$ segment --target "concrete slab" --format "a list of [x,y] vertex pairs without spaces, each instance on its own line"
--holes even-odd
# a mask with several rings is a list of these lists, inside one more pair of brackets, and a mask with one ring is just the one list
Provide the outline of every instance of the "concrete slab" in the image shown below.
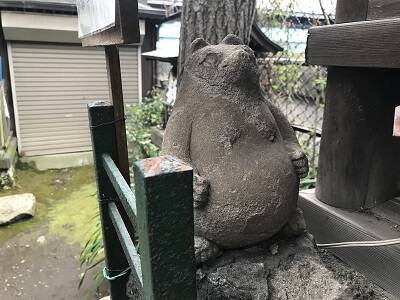
[[49,155],[39,156],[25,157],[21,157],[20,160],[28,163],[33,162],[38,170],[59,169],[67,168],[72,167],[77,167],[86,165],[93,164],[92,152],[78,152],[76,153],[72,153]]

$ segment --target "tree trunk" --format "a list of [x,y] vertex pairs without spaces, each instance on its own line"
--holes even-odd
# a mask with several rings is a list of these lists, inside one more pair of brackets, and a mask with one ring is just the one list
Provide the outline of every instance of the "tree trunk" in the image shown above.
[[240,37],[245,44],[249,44],[252,25],[255,15],[256,9],[256,0],[184,0],[183,9],[181,19],[180,48],[178,74],[178,83],[183,70],[188,53],[189,47],[192,41],[197,38],[202,38],[211,44],[218,44],[227,34],[234,34]]

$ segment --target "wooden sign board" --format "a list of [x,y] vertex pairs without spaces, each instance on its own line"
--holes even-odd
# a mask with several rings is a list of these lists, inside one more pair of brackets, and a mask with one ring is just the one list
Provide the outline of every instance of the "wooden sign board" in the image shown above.
[[115,25],[115,1],[103,1],[80,0],[76,3],[79,16],[79,38],[83,38],[105,30]]
[[80,38],[84,47],[91,46],[103,46],[140,43],[140,35],[138,11],[138,5],[137,0],[77,0],[78,17]]

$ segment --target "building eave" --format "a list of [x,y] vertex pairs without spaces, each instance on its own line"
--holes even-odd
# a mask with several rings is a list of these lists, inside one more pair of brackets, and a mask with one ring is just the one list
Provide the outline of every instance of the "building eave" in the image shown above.
[[[13,10],[18,11],[39,12],[52,13],[67,14],[71,14],[76,15],[77,13],[76,5],[69,3],[48,2],[32,1],[1,0],[0,3],[0,10]],[[165,17],[165,10],[153,8],[146,5],[146,6],[139,4],[139,18],[144,19],[152,19],[162,21]]]
[[73,14],[77,13],[76,5],[67,3],[58,3],[54,2],[54,3],[34,1],[22,1],[8,0],[4,0],[0,2],[0,10],[18,10],[27,11],[42,12],[40,11],[47,12],[60,13]]
[[251,37],[250,45],[253,50],[257,52],[270,52],[275,54],[275,53],[283,51],[284,49],[280,46],[268,38],[261,29],[255,21],[252,26]]

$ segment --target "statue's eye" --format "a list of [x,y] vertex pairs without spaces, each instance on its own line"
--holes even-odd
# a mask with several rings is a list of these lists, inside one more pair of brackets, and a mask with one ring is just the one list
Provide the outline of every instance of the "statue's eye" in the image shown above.
[[219,63],[219,55],[215,53],[208,53],[205,57],[202,63],[204,65],[207,67],[214,67],[218,65]]

